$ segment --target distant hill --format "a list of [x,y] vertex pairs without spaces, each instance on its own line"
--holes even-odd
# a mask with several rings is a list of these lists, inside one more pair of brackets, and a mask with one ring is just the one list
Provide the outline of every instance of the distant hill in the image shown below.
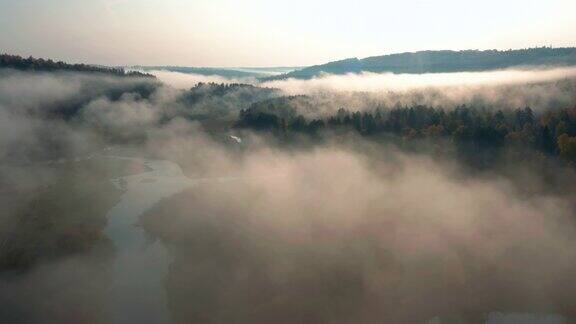
[[207,76],[219,76],[229,78],[237,78],[256,77],[261,75],[259,74],[222,68],[210,68],[196,67],[174,66],[135,66],[131,67],[138,70],[147,71],[163,70],[164,71],[183,73],[190,74],[195,74]]
[[66,71],[73,72],[98,73],[124,77],[140,77],[155,78],[153,75],[145,73],[134,71],[127,72],[122,68],[99,66],[84,64],[70,64],[60,61],[54,61],[50,59],[46,59],[30,57],[26,58],[16,55],[0,54],[0,69],[6,68],[24,71],[36,71],[47,72]]
[[291,72],[297,69],[301,69],[303,67],[280,67],[258,68],[222,68],[200,67],[172,66],[134,66],[133,69],[145,71],[163,70],[166,71],[209,76],[219,76],[227,78],[244,78],[255,77],[253,78],[270,77]]
[[475,71],[492,70],[523,66],[541,66],[546,65],[557,66],[576,65],[576,48],[555,48],[543,47],[539,48],[501,51],[495,50],[480,51],[476,50],[454,51],[424,51],[409,53],[404,53],[370,57],[362,59],[352,58],[309,67],[277,76],[266,78],[268,80],[292,78],[307,79],[317,76],[322,73],[339,74],[369,72],[380,73],[384,72],[399,73],[429,73]]

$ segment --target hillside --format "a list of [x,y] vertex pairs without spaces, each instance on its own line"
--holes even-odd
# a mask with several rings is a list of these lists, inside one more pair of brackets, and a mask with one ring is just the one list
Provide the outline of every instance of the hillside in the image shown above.
[[257,68],[251,67],[225,68],[203,67],[172,66],[171,66],[133,66],[134,69],[148,72],[158,70],[190,74],[194,74],[206,76],[218,76],[226,78],[262,78],[275,76],[291,72],[298,69],[302,69],[304,67],[267,67]]
[[339,74],[366,72],[380,73],[384,72],[399,73],[432,73],[492,70],[523,66],[537,66],[548,65],[557,66],[576,65],[576,48],[552,48],[545,47],[527,49],[502,51],[494,50],[480,51],[476,50],[454,51],[424,51],[409,53],[403,53],[370,57],[362,59],[352,58],[309,67],[268,79],[284,79],[288,78],[309,79],[322,73]]

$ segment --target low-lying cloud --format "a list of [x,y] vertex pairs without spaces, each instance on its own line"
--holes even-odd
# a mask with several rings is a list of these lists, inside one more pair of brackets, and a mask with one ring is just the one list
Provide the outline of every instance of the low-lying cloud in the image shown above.
[[240,83],[255,84],[256,82],[255,78],[232,78],[216,75],[203,75],[191,73],[185,73],[161,70],[146,71],[154,75],[163,82],[178,89],[189,89],[199,83],[216,83],[221,84]]
[[[376,146],[354,137],[348,145],[331,141],[314,149],[279,149],[260,136],[245,133],[241,144],[220,144],[191,117],[198,110],[208,119],[246,106],[255,95],[251,87],[219,96],[182,99],[188,93],[150,80],[144,81],[77,74],[38,75],[12,72],[7,79],[0,79],[0,174],[2,185],[26,183],[30,187],[43,187],[59,175],[40,162],[54,158],[84,156],[136,134],[146,134],[141,143],[130,147],[133,154],[178,162],[191,177],[203,178],[223,176],[235,180],[223,182],[201,181],[201,185],[163,202],[143,219],[147,229],[175,247],[176,258],[167,284],[175,317],[183,322],[325,322],[367,322],[414,323],[439,315],[456,313],[474,316],[493,310],[555,312],[567,315],[575,308],[576,288],[571,283],[576,263],[576,229],[573,219],[574,175],[572,170],[559,167],[554,173],[568,185],[557,186],[528,165],[522,176],[471,174],[450,159],[405,153],[396,148]],[[574,82],[562,79],[573,77],[575,69],[557,69],[541,71],[509,71],[424,75],[371,75],[325,76],[317,79],[276,81],[261,84],[290,93],[307,94],[327,113],[343,107],[369,109],[379,105],[418,104],[448,107],[466,103],[492,108],[528,106],[543,110],[574,103]],[[44,265],[25,279],[41,288],[49,280],[83,268],[72,284],[80,288],[94,273],[91,263],[76,267],[77,258]],[[20,293],[11,305],[24,308],[29,300],[34,311],[43,300],[44,289],[29,299]],[[69,105],[76,113],[69,119],[46,117],[42,112]],[[182,89],[207,78],[168,72],[182,79]],[[27,283],[11,282],[2,287],[16,292]],[[0,213],[0,227],[8,222],[12,210]],[[519,189],[526,181],[534,184],[528,194]],[[262,94],[261,100],[280,94]]]
[[517,191],[513,179],[498,176],[476,177],[461,173],[453,162],[388,150],[384,159],[377,151],[351,149],[332,144],[309,152],[284,152],[258,145],[240,158],[218,153],[217,145],[204,142],[212,157],[205,161],[193,159],[214,174],[234,174],[234,180],[221,183],[205,182],[161,203],[144,217],[144,226],[172,247],[176,257],[167,285],[174,316],[178,322],[213,323],[235,321],[250,323],[294,323],[311,317],[316,322],[343,323],[359,322],[422,323],[433,317],[458,314],[472,322],[495,310],[556,312],[564,314],[573,307],[576,287],[567,284],[576,265],[576,254],[571,248],[576,242],[572,205],[566,196],[548,194],[544,187],[535,195],[526,196]]
[[418,74],[375,73],[365,72],[357,74],[335,75],[327,74],[308,80],[291,79],[263,82],[264,86],[279,88],[290,94],[311,94],[317,92],[329,91],[352,92],[372,92],[403,91],[427,88],[494,86],[511,85],[539,82],[547,82],[576,76],[576,67],[563,68],[514,70],[508,70],[473,72],[438,73]]
[[[509,109],[522,108],[527,106],[539,111],[568,107],[576,105],[576,67],[554,68],[542,68],[474,72],[438,73],[420,74],[366,73],[341,75],[327,74],[307,80],[291,79],[260,82],[254,79],[236,79],[219,76],[209,76],[163,71],[151,72],[168,84],[180,89],[187,89],[201,82],[206,83],[212,82],[225,84],[236,83],[247,83],[262,87],[278,89],[285,95],[309,95],[317,113],[312,116],[333,114],[338,109],[343,107],[352,110],[370,110],[376,107],[389,108],[400,106],[424,105],[449,109],[462,105],[493,109]],[[306,115],[309,109],[302,109],[301,113]]]

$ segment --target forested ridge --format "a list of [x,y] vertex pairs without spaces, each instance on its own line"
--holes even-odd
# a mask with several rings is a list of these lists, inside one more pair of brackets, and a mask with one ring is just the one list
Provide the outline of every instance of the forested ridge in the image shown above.
[[515,50],[487,50],[483,51],[475,50],[451,51],[447,50],[441,51],[426,51],[402,53],[370,57],[362,59],[352,58],[309,67],[278,76],[274,76],[268,79],[284,79],[288,78],[307,79],[317,76],[323,73],[338,74],[367,72],[378,73],[388,72],[395,73],[432,73],[492,70],[526,66],[557,66],[576,65],[576,48],[572,47],[562,48],[541,47]]

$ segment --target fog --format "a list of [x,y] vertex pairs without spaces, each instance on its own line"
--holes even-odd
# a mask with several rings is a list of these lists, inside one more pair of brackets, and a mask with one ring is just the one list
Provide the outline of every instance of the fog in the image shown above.
[[[325,73],[311,79],[286,79],[260,82],[260,86],[283,89],[287,94],[311,94],[324,91],[359,92],[405,91],[424,88],[474,86],[493,86],[521,84],[552,81],[576,76],[576,67],[544,67],[530,67],[490,71],[413,74],[376,73],[367,72],[353,73],[342,75],[336,75]],[[257,83],[254,78],[231,78],[215,75],[211,76],[189,73],[184,73],[161,70],[148,71],[164,82],[175,87],[184,89],[192,87],[198,82],[233,83]]]
[[188,89],[200,82],[207,83],[248,83],[253,84],[256,82],[255,78],[229,78],[217,75],[204,75],[189,73],[174,72],[165,70],[153,70],[147,72],[154,75],[163,82],[179,89]]
[[327,74],[308,80],[302,80],[292,79],[264,82],[263,86],[275,87],[294,94],[311,93],[322,91],[341,91],[348,92],[352,91],[371,92],[394,91],[403,91],[424,88],[441,87],[462,87],[485,86],[496,86],[551,81],[559,79],[574,77],[576,73],[576,68],[571,67],[563,68],[540,68],[536,69],[527,67],[526,69],[519,69],[473,72],[410,74],[376,73],[364,72],[357,74],[335,75]]
[[495,109],[510,109],[529,106],[533,109],[542,111],[554,107],[564,107],[576,104],[576,94],[574,80],[576,68],[556,68],[542,69],[507,70],[484,72],[435,73],[425,74],[382,74],[368,73],[341,75],[327,75],[309,80],[298,80],[294,79],[266,82],[261,85],[281,89],[288,94],[307,94],[318,99],[319,107],[323,107],[322,101],[329,101],[328,107],[348,107],[359,110],[365,110],[378,105],[386,107],[420,105],[450,109],[462,105]]
[[[305,321],[339,323],[363,322],[422,323],[435,316],[457,315],[467,323],[479,323],[488,312],[498,310],[516,311],[557,312],[567,315],[576,294],[571,278],[576,255],[571,247],[575,242],[573,191],[552,195],[544,185],[535,185],[539,189],[528,196],[519,189],[516,179],[497,175],[476,177],[466,173],[453,162],[389,149],[384,153],[356,141],[353,148],[334,143],[311,151],[286,153],[258,144],[240,158],[228,154],[205,141],[206,154],[196,153],[208,159],[193,159],[194,168],[202,167],[210,174],[232,174],[240,180],[221,184],[208,183],[186,191],[163,202],[144,216],[144,225],[171,247],[176,256],[173,272],[168,279],[168,294],[172,294],[171,307],[177,320],[207,323],[236,321],[254,323],[276,322],[289,323]],[[575,176],[569,172],[558,176]]]
[[[576,266],[574,210],[574,169],[558,164],[552,179],[544,177],[538,165],[503,163],[486,172],[473,172],[450,157],[411,153],[393,145],[380,146],[355,135],[334,138],[314,147],[280,147],[267,135],[243,131],[241,143],[224,143],[218,138],[237,132],[231,127],[215,135],[193,117],[200,111],[206,120],[251,105],[254,89],[236,90],[220,98],[204,97],[187,105],[182,90],[200,82],[240,82],[167,72],[156,72],[165,85],[153,80],[124,79],[80,74],[33,74],[10,72],[0,79],[0,179],[4,191],[13,192],[16,188],[56,188],[63,171],[50,162],[102,154],[111,146],[118,153],[177,162],[189,178],[204,179],[197,186],[165,199],[142,217],[142,227],[168,247],[174,258],[165,284],[173,319],[177,323],[266,323],[270,322],[357,323],[422,323],[436,316],[456,317],[468,323],[480,323],[489,311],[539,312],[575,316],[576,289],[573,277]],[[260,85],[281,90],[262,95],[261,100],[288,94],[306,94],[331,113],[343,106],[368,108],[372,103],[388,105],[415,103],[449,107],[466,103],[514,108],[529,104],[540,111],[553,104],[562,106],[574,103],[574,84],[564,79],[575,76],[576,69],[555,69],[539,71],[507,71],[419,75],[365,74],[267,82]],[[100,247],[36,262],[25,274],[3,274],[0,298],[6,306],[0,314],[13,316],[15,322],[106,322],[108,276],[113,253],[104,258],[100,253],[111,243],[102,238]],[[22,211],[31,197],[2,197],[7,207],[0,214],[0,242],[10,241]],[[69,196],[98,202],[104,212],[117,201],[101,192],[94,196],[81,190],[95,167],[79,169]],[[105,176],[94,175],[102,186],[110,184]],[[209,182],[209,178],[230,177],[231,181]],[[17,242],[35,242],[33,235]],[[63,106],[70,115],[57,115]],[[85,213],[99,208],[82,208]],[[82,317],[95,312],[98,316]]]
[[367,110],[375,107],[390,108],[397,106],[424,105],[449,109],[463,105],[496,109],[511,109],[529,106],[533,109],[542,111],[555,107],[567,107],[576,104],[576,68],[570,67],[561,68],[527,67],[523,69],[517,69],[477,72],[438,73],[420,74],[365,73],[341,75],[326,74],[309,80],[292,79],[258,82],[254,79],[238,79],[163,71],[153,71],[162,81],[179,89],[187,89],[200,82],[233,83],[248,83],[263,87],[278,89],[285,95],[308,95],[315,112],[303,108],[301,113],[314,116],[332,114],[338,109],[343,107],[353,110]]

